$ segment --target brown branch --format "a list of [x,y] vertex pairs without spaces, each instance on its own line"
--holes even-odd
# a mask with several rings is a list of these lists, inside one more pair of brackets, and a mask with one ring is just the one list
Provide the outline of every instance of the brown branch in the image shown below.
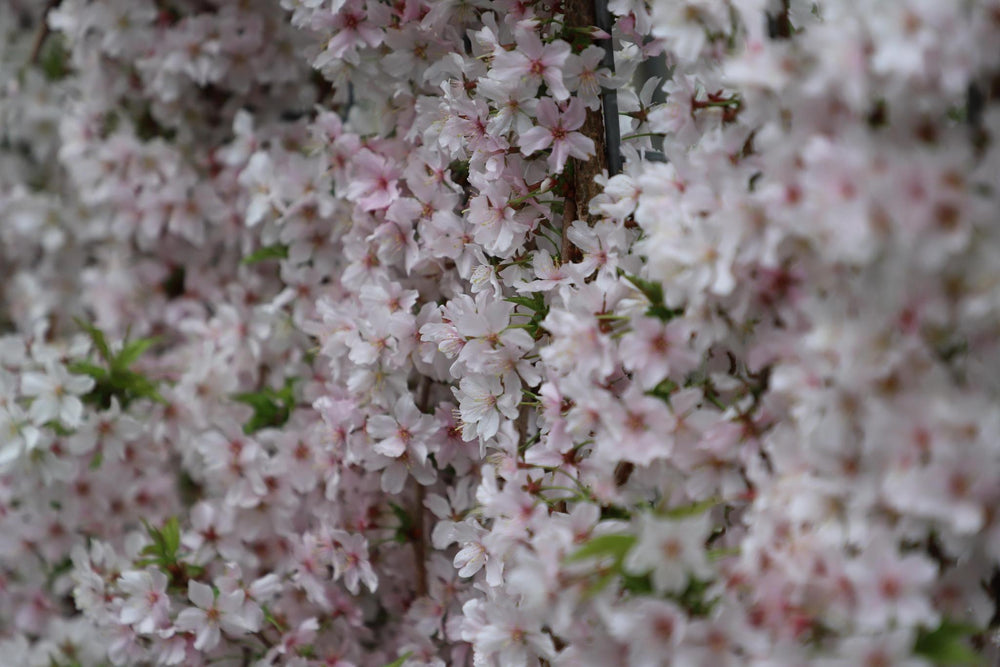
[[62,0],[49,0],[42,13],[41,23],[34,39],[28,61],[28,67],[37,64],[42,48],[51,31],[48,22],[48,14],[60,4]]
[[[414,523],[411,534],[416,564],[416,577],[415,586],[417,598],[428,595],[428,581],[427,568],[428,550],[427,531],[424,506],[426,494],[422,484],[416,481],[416,494],[414,514]],[[417,408],[425,414],[430,410],[429,402],[431,383],[431,379],[426,376],[422,376],[419,383]]]
[[576,259],[575,255],[578,254],[578,250],[568,238],[567,231],[577,217],[577,208],[575,192],[575,187],[567,195],[564,202],[563,216],[561,228],[561,243],[560,256],[563,262],[570,262]]
[[528,406],[522,405],[519,410],[515,424],[518,435],[518,449],[521,450],[526,447],[528,424]]
[[[598,217],[589,211],[589,203],[601,190],[595,181],[595,177],[609,170],[605,134],[604,119],[601,111],[588,109],[585,121],[579,131],[594,142],[595,156],[588,160],[572,159],[572,182],[567,196],[562,228],[562,260],[565,262],[577,260],[579,252],[567,238],[567,230],[575,219],[583,219],[593,225]],[[594,28],[597,24],[594,0],[564,0],[564,19],[567,28]]]
[[416,492],[416,506],[414,521],[414,548],[416,564],[416,580],[415,584],[417,597],[425,597],[428,593],[427,570],[426,564],[428,555],[428,550],[424,512],[425,489],[418,481]]

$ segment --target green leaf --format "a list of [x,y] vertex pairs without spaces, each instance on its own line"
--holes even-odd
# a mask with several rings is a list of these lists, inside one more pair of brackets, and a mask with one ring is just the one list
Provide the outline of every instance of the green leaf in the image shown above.
[[726,547],[713,549],[709,549],[706,553],[708,559],[713,562],[727,558],[740,555],[741,551],[740,546],[734,546],[732,547]]
[[114,359],[113,368],[127,369],[152,346],[160,341],[160,338],[142,338],[131,341],[124,342],[122,349]]
[[921,629],[915,642],[913,651],[917,655],[932,661],[940,665],[977,665],[984,664],[982,658],[968,645],[967,641],[971,636],[980,633],[981,629],[971,625],[944,620],[939,627],[931,631]]
[[67,367],[71,373],[81,375],[88,375],[97,380],[104,378],[108,375],[108,371],[101,367],[86,361],[78,361],[68,364]]
[[664,303],[664,295],[662,286],[660,283],[644,279],[632,274],[626,273],[622,275],[637,288],[654,305]]
[[412,651],[404,654],[395,660],[391,662],[383,666],[385,667],[401,667],[412,655]]
[[165,522],[161,530],[149,524],[145,519],[140,520],[153,543],[143,547],[140,553],[151,558],[143,560],[140,564],[147,565],[154,564],[158,565],[169,566],[177,563],[181,535],[179,523],[177,517],[172,517]]
[[654,388],[646,392],[646,395],[660,399],[669,404],[671,394],[678,388],[678,384],[669,379],[664,379]]
[[69,436],[75,434],[74,430],[67,428],[57,421],[49,421],[44,424],[44,426],[60,436]]
[[622,587],[630,592],[642,595],[650,595],[653,591],[653,586],[650,574],[638,575],[624,574],[622,577]]
[[396,503],[390,502],[390,508],[401,524],[397,529],[396,534],[394,538],[397,542],[404,543],[408,541],[414,524],[413,520],[405,509]]
[[703,617],[709,615],[718,600],[716,599],[706,599],[707,592],[711,584],[711,580],[703,580],[694,578],[690,578],[687,587],[676,598],[677,601],[690,615]]
[[611,582],[615,580],[618,575],[617,571],[613,569],[610,569],[600,574],[597,579],[592,582],[584,591],[584,595],[586,598],[590,598],[596,595],[606,588]]
[[521,296],[514,296],[505,298],[506,301],[525,307],[536,312],[549,310],[542,294],[543,293],[534,293],[531,297]]
[[89,335],[97,350],[101,357],[106,361],[110,362],[112,355],[104,333],[99,329],[93,325],[78,318],[74,318],[74,322]]
[[451,174],[452,181],[458,185],[463,187],[468,184],[470,170],[470,166],[468,161],[455,160],[450,163],[448,168]]
[[267,605],[262,605],[261,607],[265,620],[281,633],[284,633],[287,629],[273,614]]
[[649,300],[650,304],[645,314],[646,316],[658,318],[664,321],[668,321],[684,313],[682,309],[671,309],[665,305],[663,288],[661,283],[647,280],[635,275],[622,272],[619,274],[630,282]]
[[549,308],[542,293],[535,293],[531,296],[516,296],[505,299],[507,301],[524,307],[533,312],[532,313],[528,322],[516,324],[512,324],[507,327],[509,329],[521,328],[527,330],[536,340],[540,335],[541,323],[548,314]]
[[56,81],[65,78],[68,74],[70,70],[69,63],[69,54],[65,47],[63,40],[58,34],[54,35],[50,34],[46,40],[46,44],[42,51],[39,63],[46,78],[50,81]]
[[179,522],[176,517],[170,517],[161,530],[164,540],[165,547],[169,553],[176,554],[180,547],[181,536]]
[[650,317],[654,317],[664,321],[669,321],[683,314],[683,309],[671,309],[662,304],[654,304],[648,308],[645,314]]
[[246,392],[233,395],[232,399],[250,406],[254,410],[254,414],[244,426],[244,432],[248,434],[253,433],[264,428],[278,428],[287,422],[295,405],[293,386],[297,378],[289,378],[281,389],[266,387],[256,392]]
[[521,305],[532,310],[535,310],[535,304],[534,300],[527,297],[508,297],[503,300],[519,305]]
[[707,511],[720,504],[722,500],[714,497],[691,504],[665,510],[658,513],[662,516],[673,519],[681,519],[699,515]]
[[76,323],[86,332],[91,339],[106,368],[89,361],[80,361],[69,364],[71,372],[92,377],[96,381],[92,390],[82,397],[84,401],[105,409],[110,407],[113,398],[117,398],[122,407],[127,407],[131,401],[141,398],[146,398],[160,402],[165,402],[159,393],[155,382],[140,373],[128,369],[134,362],[153,345],[158,342],[159,338],[145,338],[129,341],[127,337],[122,343],[122,348],[117,354],[113,353],[104,333],[92,324],[77,319]]
[[283,244],[274,245],[262,247],[242,259],[241,264],[248,265],[268,260],[281,259],[286,259],[288,256],[288,246]]
[[636,535],[624,534],[609,534],[594,537],[572,554],[567,557],[567,561],[572,562],[593,558],[604,557],[613,557],[616,562],[621,562],[637,540]]

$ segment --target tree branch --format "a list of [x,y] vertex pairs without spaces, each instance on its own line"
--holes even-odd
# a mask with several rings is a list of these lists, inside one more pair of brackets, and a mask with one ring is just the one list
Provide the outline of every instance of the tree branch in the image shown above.
[[37,64],[42,48],[51,31],[47,19],[50,12],[61,4],[61,0],[48,0],[42,14],[41,23],[34,39],[27,64],[30,66]]
[[[413,539],[414,555],[416,563],[416,576],[415,587],[417,597],[425,597],[428,593],[428,579],[427,572],[428,546],[424,504],[426,495],[424,486],[416,481],[416,495],[414,512]],[[431,384],[431,378],[422,375],[418,390],[418,409],[422,412],[427,414],[430,410],[429,400]]]
[[[598,111],[588,109],[585,121],[580,131],[595,143],[595,156],[588,160],[572,159],[573,177],[564,212],[562,230],[562,258],[564,262],[577,260],[578,252],[566,237],[567,230],[574,220],[582,218],[592,225],[598,218],[589,211],[589,202],[601,191],[594,179],[604,171],[613,176],[620,168],[619,138],[617,102],[616,92],[605,89],[602,93],[602,109]],[[611,27],[605,0],[565,0],[564,17],[567,27],[587,29],[597,27],[610,34]],[[601,64],[613,71],[614,67],[612,47],[610,43],[605,46],[605,54]]]

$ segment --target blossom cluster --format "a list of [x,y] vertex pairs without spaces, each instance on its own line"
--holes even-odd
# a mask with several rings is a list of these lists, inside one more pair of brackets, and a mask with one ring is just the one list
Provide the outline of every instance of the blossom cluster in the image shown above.
[[0,662],[27,666],[180,665],[568,665],[927,665],[990,660],[1000,610],[1000,414],[995,410],[1000,353],[1000,226],[1000,87],[1000,9],[998,1],[610,0],[609,21],[580,0],[240,0],[11,0],[0,7]]

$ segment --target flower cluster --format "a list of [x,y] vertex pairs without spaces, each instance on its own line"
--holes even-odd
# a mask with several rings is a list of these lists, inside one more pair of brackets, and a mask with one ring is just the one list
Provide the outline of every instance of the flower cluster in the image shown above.
[[1000,232],[994,222],[1000,195],[1000,56],[982,46],[1000,41],[997,1],[611,0],[602,13],[577,0],[329,0],[67,0],[0,3],[0,584],[0,655],[11,664],[47,667],[122,665],[412,665],[926,665],[991,659],[1000,607],[1000,447],[995,358],[1000,360]]

